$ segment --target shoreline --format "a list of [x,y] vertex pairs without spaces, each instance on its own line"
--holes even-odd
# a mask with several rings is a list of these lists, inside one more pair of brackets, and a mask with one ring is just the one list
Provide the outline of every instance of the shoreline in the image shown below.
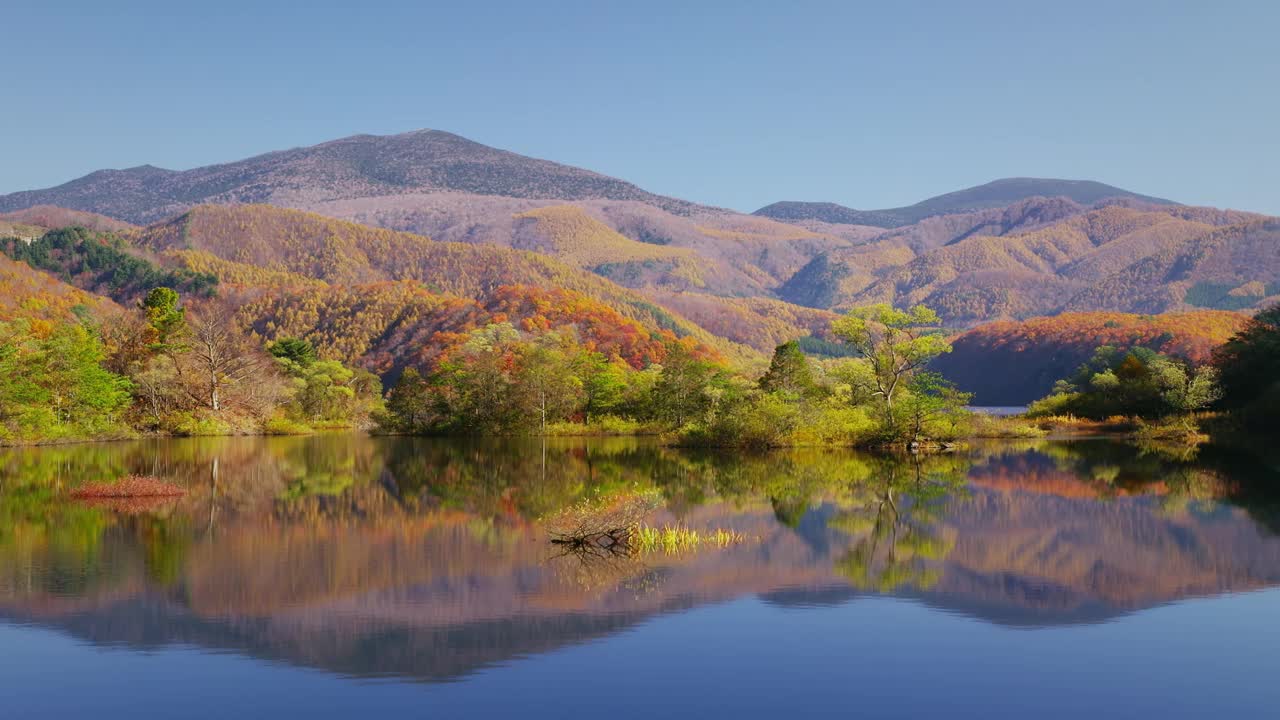
[[1093,439],[1125,441],[1135,439],[1132,431],[1105,430],[1101,429],[1077,432],[1048,431],[1044,434],[1030,437],[1012,433],[972,434],[945,441],[923,441],[912,447],[909,443],[867,444],[814,443],[785,444],[767,447],[750,447],[738,444],[682,444],[678,442],[660,442],[664,432],[650,431],[627,433],[593,432],[562,432],[502,435],[492,434],[434,434],[378,431],[354,426],[347,428],[325,428],[299,433],[246,432],[195,435],[160,433],[80,438],[65,438],[24,442],[0,441],[0,449],[13,449],[168,440],[188,440],[206,438],[267,438],[308,437],[326,434],[361,434],[371,437],[393,437],[455,439],[586,439],[631,438],[656,440],[665,447],[680,449],[737,450],[769,451],[773,450],[806,449],[855,450],[879,452],[950,452],[963,449],[972,443],[993,440],[1039,440],[1062,441]]

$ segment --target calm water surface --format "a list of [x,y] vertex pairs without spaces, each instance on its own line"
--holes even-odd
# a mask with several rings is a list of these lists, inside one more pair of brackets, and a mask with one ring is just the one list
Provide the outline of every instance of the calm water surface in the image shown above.
[[[959,454],[908,460],[840,452],[785,452],[754,456],[679,453],[636,440],[476,443],[330,435],[304,438],[201,439],[0,450],[0,717],[355,717],[390,711],[415,717],[795,717],[799,716],[1121,718],[1273,717],[1280,704],[1280,512],[1265,487],[1280,485],[1274,469],[1212,448],[1193,458],[1103,442],[992,444]],[[549,542],[541,520],[584,499],[656,491],[664,504],[653,521],[742,534],[735,546],[603,557],[564,554]],[[130,474],[158,475],[188,488],[178,501],[77,502],[67,495],[78,483]]]

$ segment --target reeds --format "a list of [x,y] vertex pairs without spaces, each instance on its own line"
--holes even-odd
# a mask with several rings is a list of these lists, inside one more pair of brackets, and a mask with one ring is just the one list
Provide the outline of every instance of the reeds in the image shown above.
[[651,526],[641,526],[635,530],[631,537],[631,543],[636,550],[643,553],[652,553],[659,552],[671,555],[694,551],[704,546],[722,549],[744,542],[746,538],[742,534],[732,530],[719,528],[707,531],[700,531],[686,527],[674,526],[655,527]]

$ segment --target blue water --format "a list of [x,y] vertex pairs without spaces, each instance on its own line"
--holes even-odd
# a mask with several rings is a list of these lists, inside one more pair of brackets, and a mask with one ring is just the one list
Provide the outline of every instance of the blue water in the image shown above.
[[881,598],[860,600],[825,608],[783,609],[751,597],[652,620],[617,636],[487,668],[459,682],[439,684],[351,680],[332,674],[182,646],[143,652],[89,646],[52,631],[10,625],[0,626],[0,695],[7,717],[298,717],[348,717],[390,712],[429,717],[576,717],[603,712],[612,717],[771,717],[826,713],[872,717],[1158,717],[1162,718],[1271,717],[1280,699],[1280,686],[1273,681],[1280,635],[1276,622],[1280,592],[1272,590],[1228,597],[1186,601],[1094,626],[1032,630],[1002,628],[928,608],[915,602]]
[[[1112,444],[1028,443],[904,466],[836,452],[734,458],[680,455],[639,443],[467,449],[406,440],[329,438],[140,444],[0,453],[0,715],[21,718],[494,717],[806,717],[1267,718],[1280,706],[1280,547],[1269,497],[1241,489],[1258,478],[1236,459],[1171,459]],[[742,531],[742,544],[675,555],[652,554],[601,567],[550,553],[542,523],[556,508],[595,493],[628,492],[647,483],[661,490],[665,504],[653,521]],[[187,498],[165,506],[78,506],[62,495],[78,473],[135,472],[145,466],[189,487]]]

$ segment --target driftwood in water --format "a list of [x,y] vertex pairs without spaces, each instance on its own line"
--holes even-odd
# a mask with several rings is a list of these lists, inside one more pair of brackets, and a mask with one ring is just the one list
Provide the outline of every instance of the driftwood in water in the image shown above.
[[624,495],[602,503],[585,502],[569,507],[546,519],[544,523],[553,544],[585,549],[592,548],[610,552],[617,552],[627,547],[633,533],[648,515],[658,507],[658,499],[653,494],[640,495]]

